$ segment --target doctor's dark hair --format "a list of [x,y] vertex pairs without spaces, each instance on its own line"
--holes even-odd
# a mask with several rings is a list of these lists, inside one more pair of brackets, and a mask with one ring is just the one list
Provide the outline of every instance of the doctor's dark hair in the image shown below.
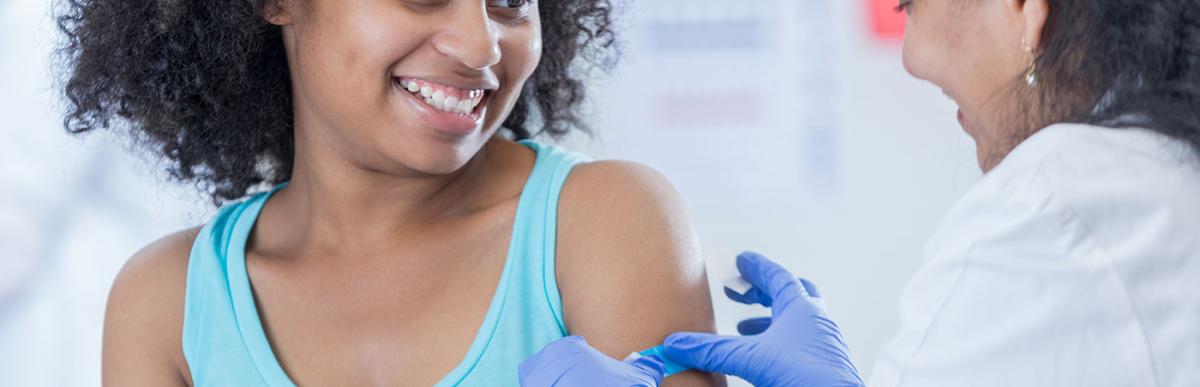
[[[173,178],[194,184],[217,204],[240,198],[262,183],[276,184],[290,179],[294,155],[292,89],[280,28],[265,21],[263,11],[271,0],[59,0],[56,19],[65,37],[57,52],[66,103],[65,130],[76,135],[104,129],[126,128],[134,141],[148,148],[169,163],[168,171]],[[580,106],[585,97],[584,79],[593,70],[610,71],[618,56],[613,21],[613,0],[552,0],[540,2],[543,43],[542,58],[502,128],[518,140],[541,134],[557,138],[575,130],[587,132]]]
[[1039,83],[1033,92],[1031,112],[1036,128],[1056,122],[1084,123],[1109,127],[1144,127],[1190,143],[1200,153],[1200,0],[1049,0],[1050,12],[1043,34],[1043,43],[1036,61]]

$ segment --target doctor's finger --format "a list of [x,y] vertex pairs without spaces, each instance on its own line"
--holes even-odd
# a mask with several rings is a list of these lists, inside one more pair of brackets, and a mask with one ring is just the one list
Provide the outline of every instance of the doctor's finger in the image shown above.
[[822,298],[821,294],[819,290],[815,284],[808,280],[803,278],[797,278],[803,286],[807,296],[815,298]]
[[803,296],[804,288],[789,271],[778,264],[759,254],[751,252],[746,252],[737,257],[737,266],[741,275],[756,288],[760,289],[771,299],[770,303],[772,307],[789,304],[793,299]]
[[[761,289],[752,286],[746,293],[742,294],[733,289],[726,287],[724,291],[728,299],[742,304],[751,305],[761,305],[767,307],[772,307],[772,300],[770,296]],[[820,292],[816,285],[807,279],[801,278],[797,278],[803,286],[804,294],[813,298],[821,298]]]
[[587,343],[582,337],[574,336],[570,336],[555,341],[542,348],[538,353],[522,362],[519,366],[518,369],[520,375],[532,375],[540,371],[552,369],[567,368],[576,361],[579,356],[585,354]]
[[739,333],[745,336],[757,335],[767,330],[770,326],[772,322],[772,318],[768,317],[762,317],[758,318],[753,318],[741,321],[737,327]]
[[727,297],[731,300],[742,304],[751,305],[757,304],[767,307],[772,307],[772,298],[762,290],[756,287],[751,287],[745,294],[741,294],[730,288],[726,287],[724,291]]
[[741,337],[723,336],[705,333],[689,333],[673,333],[664,341],[663,354],[676,363],[685,367],[702,371],[715,372],[732,375],[739,375],[748,364],[753,345],[751,341]]
[[633,367],[652,379],[656,384],[661,384],[661,383],[665,376],[666,368],[662,359],[660,359],[658,355],[648,355],[635,360],[631,364]]

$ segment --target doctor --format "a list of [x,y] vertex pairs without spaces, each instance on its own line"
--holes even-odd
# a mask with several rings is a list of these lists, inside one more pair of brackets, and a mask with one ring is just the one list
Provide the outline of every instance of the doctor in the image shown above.
[[[1195,0],[900,0],[900,8],[910,13],[903,60],[910,74],[940,86],[960,106],[959,123],[976,142],[978,162],[986,174],[951,211],[927,247],[925,263],[901,297],[901,330],[880,355],[871,386],[1200,386],[1200,3]],[[761,256],[746,253],[737,260],[740,272],[755,288],[735,301],[773,306],[773,318],[740,323],[741,338],[679,332],[665,339],[664,359],[653,356],[625,363],[601,355],[576,336],[552,343],[520,367],[523,386],[655,386],[662,380],[663,361],[738,376],[760,386],[863,386],[836,325],[827,317],[817,289]]]

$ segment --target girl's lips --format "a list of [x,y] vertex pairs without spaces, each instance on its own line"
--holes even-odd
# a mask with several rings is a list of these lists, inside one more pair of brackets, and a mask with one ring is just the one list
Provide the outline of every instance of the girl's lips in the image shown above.
[[436,131],[443,134],[458,137],[470,135],[481,129],[486,109],[486,105],[491,93],[487,91],[477,106],[468,114],[449,112],[433,107],[422,97],[409,91],[400,85],[398,81],[393,84],[397,92],[401,93],[404,100],[417,114],[420,118],[428,124]]

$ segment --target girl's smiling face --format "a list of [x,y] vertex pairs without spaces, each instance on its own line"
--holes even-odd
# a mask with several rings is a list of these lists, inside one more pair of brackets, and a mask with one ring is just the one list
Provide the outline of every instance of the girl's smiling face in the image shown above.
[[305,147],[324,147],[355,165],[369,170],[400,174],[446,174],[458,170],[469,161],[498,130],[518,100],[525,82],[538,66],[542,47],[541,28],[537,4],[532,0],[283,0],[267,9],[267,20],[282,27],[291,75],[295,110],[297,155],[313,150]]

